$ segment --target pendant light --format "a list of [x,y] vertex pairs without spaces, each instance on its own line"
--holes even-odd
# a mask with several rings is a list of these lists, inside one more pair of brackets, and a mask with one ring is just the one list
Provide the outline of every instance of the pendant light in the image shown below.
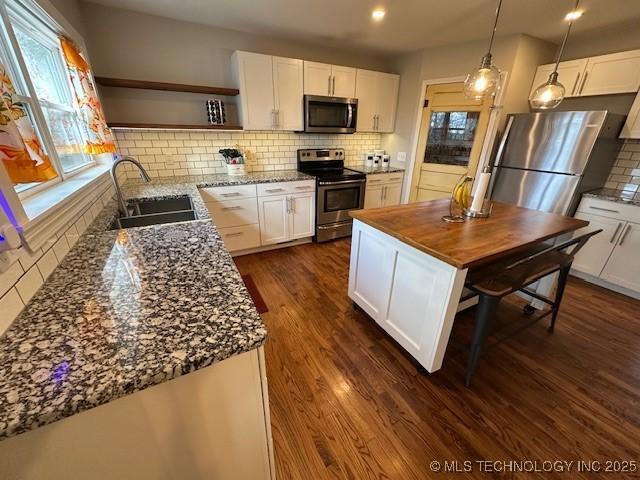
[[574,21],[581,16],[578,6],[580,0],[576,0],[575,9],[564,17],[570,21],[558,54],[554,70],[549,76],[547,82],[537,87],[530,97],[529,102],[532,109],[540,109],[544,110],[556,108],[561,103],[565,96],[565,87],[558,80],[558,67],[568,38]]
[[492,56],[491,51],[495,35],[501,8],[502,0],[499,0],[496,11],[496,15],[489,45],[488,51],[483,57],[479,69],[467,75],[464,84],[463,93],[468,98],[478,100],[494,95],[499,87],[500,81],[500,72],[498,68],[492,64]]

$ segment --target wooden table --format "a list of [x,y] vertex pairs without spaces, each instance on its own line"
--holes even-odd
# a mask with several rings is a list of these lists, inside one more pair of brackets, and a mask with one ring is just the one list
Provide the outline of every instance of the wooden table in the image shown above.
[[484,219],[469,219],[463,223],[446,223],[440,218],[449,213],[449,200],[437,200],[383,208],[351,211],[354,219],[349,276],[349,296],[431,373],[438,370],[441,366],[455,315],[458,310],[467,270],[516,253],[530,246],[579,229],[587,225],[586,221],[495,202],[491,217]]

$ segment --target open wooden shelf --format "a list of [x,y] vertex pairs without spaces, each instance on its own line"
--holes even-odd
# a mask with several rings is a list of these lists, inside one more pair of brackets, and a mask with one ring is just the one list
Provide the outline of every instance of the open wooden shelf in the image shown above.
[[123,123],[109,122],[108,125],[111,128],[128,128],[151,129],[191,129],[214,130],[242,130],[242,126],[228,124],[220,125],[202,124],[204,125],[182,124],[165,124],[143,123]]
[[215,87],[196,85],[180,84],[161,82],[137,80],[113,78],[96,76],[95,81],[100,85],[110,87],[141,89],[167,91],[210,94],[228,96],[235,96],[239,94],[239,90],[237,89],[222,87]]

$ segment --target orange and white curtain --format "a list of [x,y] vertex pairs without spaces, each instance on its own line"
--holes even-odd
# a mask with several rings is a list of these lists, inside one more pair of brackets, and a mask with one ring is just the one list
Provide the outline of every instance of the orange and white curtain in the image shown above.
[[93,154],[107,153],[116,151],[115,143],[111,132],[107,125],[101,105],[96,92],[90,67],[74,43],[65,37],[61,37],[60,41],[76,102],[80,110],[85,129],[86,143],[84,149],[86,153]]
[[39,182],[47,181],[57,177],[57,173],[50,160],[44,151],[38,139],[25,109],[15,101],[16,97],[16,91],[3,65],[0,62],[0,160],[4,166],[10,178],[14,184]]

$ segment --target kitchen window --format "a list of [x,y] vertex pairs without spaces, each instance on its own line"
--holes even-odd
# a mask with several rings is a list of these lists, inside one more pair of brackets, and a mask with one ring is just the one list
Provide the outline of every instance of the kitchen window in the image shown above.
[[455,165],[464,167],[468,165],[480,112],[474,111],[463,111],[437,112],[431,114],[428,136],[428,141],[425,153],[424,163]]
[[61,28],[49,17],[36,6],[14,0],[0,3],[2,18],[2,36],[0,40],[0,55],[5,66],[18,93],[17,98],[27,111],[41,144],[59,175],[56,179],[41,183],[17,184],[14,189],[23,196],[35,193],[65,180],[87,167],[96,164],[92,156],[84,152],[83,147],[85,141],[80,114],[72,93],[69,76],[66,70],[59,40]]

